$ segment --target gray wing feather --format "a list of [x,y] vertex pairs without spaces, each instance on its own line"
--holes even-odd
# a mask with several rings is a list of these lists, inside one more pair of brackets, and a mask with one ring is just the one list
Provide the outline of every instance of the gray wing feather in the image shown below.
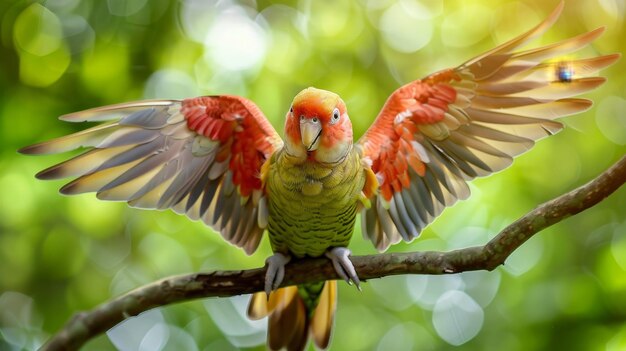
[[22,153],[56,153],[83,147],[90,148],[78,156],[40,172],[37,177],[44,179],[56,179],[74,176],[79,176],[60,190],[65,193],[97,192],[97,196],[102,199],[128,202],[132,207],[161,209],[170,208],[195,220],[200,219],[220,232],[225,239],[242,248],[250,255],[257,247],[264,231],[257,224],[257,204],[250,199],[239,196],[233,183],[228,159],[220,162],[215,162],[216,154],[222,145],[190,130],[184,117],[180,112],[181,102],[164,100],[115,105],[62,116],[63,120],[75,122],[82,121],[112,121],[107,124],[99,126],[71,135],[24,148]]

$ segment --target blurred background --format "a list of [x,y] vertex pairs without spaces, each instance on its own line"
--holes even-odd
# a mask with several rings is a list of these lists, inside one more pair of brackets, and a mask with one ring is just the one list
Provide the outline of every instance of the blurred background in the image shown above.
[[[93,195],[61,197],[56,190],[65,182],[35,180],[34,173],[69,156],[25,157],[15,152],[21,146],[86,128],[56,120],[58,115],[97,106],[147,98],[180,98],[205,94],[239,94],[255,100],[282,135],[283,118],[295,93],[310,85],[338,92],[347,103],[358,137],[366,130],[387,97],[399,85],[462,62],[536,25],[558,4],[557,0],[525,1],[489,0],[481,1],[401,0],[322,1],[86,0],[0,1],[0,350],[30,350],[40,345],[77,311],[87,309],[144,284],[177,273],[260,267],[271,253],[267,241],[250,258],[206,227],[173,213],[134,210],[121,203],[98,202]],[[495,271],[443,276],[397,276],[366,282],[361,293],[341,282],[336,327],[330,350],[612,350],[626,350],[626,192],[623,188],[600,205],[537,234]],[[502,173],[472,182],[473,197],[450,208],[413,243],[394,246],[391,251],[446,250],[487,243],[499,230],[539,204],[588,181],[626,154],[626,62],[625,58],[603,72],[609,82],[587,96],[597,103],[589,112],[564,119],[566,130],[542,142]],[[204,299],[156,309],[131,319],[90,342],[85,350],[263,350],[265,341],[265,321],[251,322],[244,317],[248,296],[225,299]],[[607,32],[577,57],[626,51],[625,0],[583,0],[567,1],[564,12],[552,30],[534,44],[553,42],[605,25]],[[351,246],[356,255],[376,252],[357,227]]]

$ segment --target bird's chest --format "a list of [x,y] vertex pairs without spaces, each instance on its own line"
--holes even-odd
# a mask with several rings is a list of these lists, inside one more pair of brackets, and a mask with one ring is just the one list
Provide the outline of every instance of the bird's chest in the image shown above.
[[287,251],[297,256],[320,256],[330,247],[347,245],[353,230],[358,198],[363,186],[362,175],[358,168],[350,164],[343,163],[330,167],[322,167],[306,163],[298,165],[286,165],[270,170],[267,182],[269,196],[268,200],[269,214],[268,229],[270,240],[274,251]]
[[342,205],[348,201],[345,195],[350,195],[350,185],[346,180],[345,167],[339,166],[333,168],[329,167],[316,167],[308,163],[301,165],[291,165],[278,168],[271,173],[268,182],[269,190],[270,194],[280,194],[288,199],[291,206],[298,204],[305,208],[310,208],[319,207],[340,200]]

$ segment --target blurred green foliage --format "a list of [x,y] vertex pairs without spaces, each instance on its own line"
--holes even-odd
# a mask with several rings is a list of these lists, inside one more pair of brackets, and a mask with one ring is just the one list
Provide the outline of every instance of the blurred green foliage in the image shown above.
[[[205,270],[257,268],[271,252],[266,241],[252,257],[227,244],[208,228],[171,213],[132,210],[122,203],[101,203],[92,195],[61,197],[56,191],[64,183],[35,181],[34,173],[68,156],[27,157],[16,154],[18,147],[85,128],[56,120],[56,116],[85,108],[145,98],[176,98],[204,94],[240,94],[255,100],[280,132],[283,116],[295,92],[310,85],[338,92],[347,103],[358,137],[363,133],[388,95],[401,84],[446,67],[456,65],[535,25],[557,5],[557,1],[456,1],[424,0],[297,1],[105,0],[52,0],[42,1],[0,1],[0,350],[17,350],[37,347],[75,312],[86,309],[143,284],[173,274]],[[362,293],[342,283],[332,350],[447,350],[458,344],[462,350],[625,350],[626,342],[626,193],[623,189],[599,205],[534,237],[494,272],[477,272],[445,277],[399,276],[367,282]],[[482,244],[510,222],[541,203],[591,179],[626,153],[626,59],[602,73],[610,80],[588,96],[597,102],[593,110],[565,119],[568,129],[542,142],[503,173],[473,182],[473,197],[449,209],[413,243],[394,246],[393,251],[442,250]],[[190,302],[151,311],[92,341],[86,349],[196,350],[263,349],[265,323],[251,323],[243,316],[247,297]],[[557,41],[606,24],[606,34],[578,56],[626,52],[625,0],[569,0],[560,21],[540,41]],[[355,255],[375,252],[360,236],[358,228],[351,246]]]

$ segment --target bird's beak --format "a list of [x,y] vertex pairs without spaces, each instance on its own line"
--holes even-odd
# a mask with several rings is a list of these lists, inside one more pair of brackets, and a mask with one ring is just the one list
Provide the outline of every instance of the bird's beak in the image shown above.
[[320,123],[309,120],[301,122],[300,126],[300,130],[303,144],[308,151],[313,151],[317,149],[319,144],[319,140],[321,135],[322,128]]

